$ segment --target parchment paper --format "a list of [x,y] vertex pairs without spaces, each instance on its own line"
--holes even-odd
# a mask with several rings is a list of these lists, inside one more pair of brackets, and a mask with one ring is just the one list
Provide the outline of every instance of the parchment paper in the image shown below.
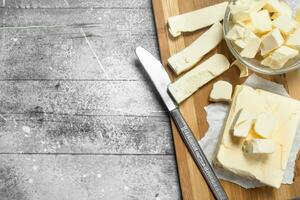
[[[200,145],[211,163],[214,158],[217,150],[219,140],[222,134],[222,130],[224,125],[226,121],[226,117],[229,110],[229,105],[220,103],[214,103],[209,105],[205,108],[207,115],[207,119],[209,126],[209,128],[206,134],[199,142]],[[258,75],[253,74],[243,83],[254,88],[258,88],[282,95],[287,96],[289,95],[283,86],[256,76]],[[284,176],[282,183],[285,184],[293,184],[295,162],[297,154],[300,149],[300,125],[297,131],[295,138],[289,158]],[[227,171],[214,167],[217,175],[220,179],[226,180],[237,184],[245,188],[253,188],[263,186],[260,182],[244,178]]]

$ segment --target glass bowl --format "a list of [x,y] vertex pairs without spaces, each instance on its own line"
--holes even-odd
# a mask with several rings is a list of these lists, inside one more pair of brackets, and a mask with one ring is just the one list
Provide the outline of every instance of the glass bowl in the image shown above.
[[224,36],[226,43],[231,53],[232,53],[236,60],[240,61],[241,63],[251,70],[258,73],[269,75],[275,75],[284,74],[286,73],[297,69],[300,68],[300,57],[299,55],[293,59],[289,60],[282,68],[278,69],[273,69],[265,66],[260,63],[260,60],[253,58],[245,58],[241,56],[237,48],[233,42],[229,40],[225,37],[232,25],[230,13],[230,9],[229,5],[233,3],[235,1],[233,0],[229,0],[229,2],[225,15],[223,22]]

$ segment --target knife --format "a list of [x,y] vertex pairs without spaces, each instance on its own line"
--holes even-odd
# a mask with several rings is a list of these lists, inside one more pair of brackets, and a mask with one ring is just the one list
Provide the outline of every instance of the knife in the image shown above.
[[212,192],[217,200],[227,200],[228,198],[216,175],[206,157],[204,153],[193,134],[180,112],[177,104],[173,100],[170,96],[168,92],[168,85],[172,82],[160,61],[155,58],[150,52],[141,47],[136,47],[136,54],[141,63],[151,80],[163,101],[176,125],[182,138],[186,145],[195,162],[206,181]]

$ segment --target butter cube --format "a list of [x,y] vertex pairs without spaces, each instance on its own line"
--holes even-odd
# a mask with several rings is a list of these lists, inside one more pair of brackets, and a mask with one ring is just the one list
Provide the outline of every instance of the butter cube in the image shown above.
[[249,140],[245,140],[243,145],[242,149],[244,153],[255,154],[269,154],[274,152],[275,150],[275,146],[274,142],[270,139],[253,139]]
[[262,11],[251,13],[251,20],[254,30],[254,32],[259,34],[263,34],[272,30],[272,26],[270,16],[267,10],[262,10]]
[[239,25],[234,25],[229,31],[226,35],[225,37],[230,40],[234,41],[234,42],[238,47],[242,48],[242,49],[246,47],[248,43],[251,38],[257,38],[257,36],[247,28]]
[[266,66],[268,66],[274,69],[278,69],[283,67],[286,63],[289,60],[295,57],[299,54],[298,50],[296,50],[292,48],[286,46],[282,46],[276,50],[269,56],[262,61],[261,63]]
[[277,120],[272,114],[268,113],[261,113],[257,118],[255,122],[254,129],[257,134],[261,137],[264,138],[269,138],[272,133],[272,132],[275,128],[277,121]]
[[281,9],[281,5],[279,1],[280,0],[268,0],[266,4],[265,4],[263,8],[270,12],[271,13],[278,13],[280,12],[282,8]]
[[298,23],[300,23],[300,6],[296,11],[295,18]]
[[254,118],[255,118],[255,115],[245,110],[241,109],[237,114],[233,122],[231,129],[233,136],[237,137],[246,138],[252,127]]
[[278,28],[284,35],[288,35],[294,31],[298,26],[298,23],[294,19],[289,17],[285,15],[283,15],[272,21],[272,25],[276,28]]
[[286,45],[299,49],[300,49],[300,28],[298,28],[294,33],[289,36],[286,42]]
[[275,19],[283,15],[285,15],[291,18],[292,18],[293,12],[291,8],[287,3],[283,1],[279,1],[280,5],[280,7],[278,7],[279,11],[274,13],[273,14],[271,18],[274,19]]
[[211,101],[215,102],[226,101],[224,102],[229,102],[231,101],[232,91],[232,85],[229,83],[225,81],[219,81],[213,84],[213,88],[211,92],[209,97]]
[[261,55],[264,56],[268,54],[272,51],[276,49],[281,46],[284,42],[284,39],[281,34],[279,29],[275,29],[269,33],[265,35],[261,38],[262,43],[261,48]]
[[250,5],[248,4],[237,4],[235,5],[231,4],[230,7],[230,12],[232,16],[233,21],[236,22],[250,20]]
[[259,50],[260,49],[261,39],[257,37],[253,38],[251,38],[248,43],[245,47],[241,52],[240,55],[243,57],[250,58],[254,58]]

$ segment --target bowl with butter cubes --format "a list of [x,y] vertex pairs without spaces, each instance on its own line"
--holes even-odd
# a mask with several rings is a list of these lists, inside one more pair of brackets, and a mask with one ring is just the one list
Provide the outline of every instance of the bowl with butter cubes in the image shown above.
[[231,0],[228,5],[224,19],[223,25],[225,38],[227,45],[231,52],[237,60],[241,64],[256,72],[269,75],[274,75],[283,74],[298,69],[300,65],[300,9],[294,13],[291,7],[285,1],[275,0]]

